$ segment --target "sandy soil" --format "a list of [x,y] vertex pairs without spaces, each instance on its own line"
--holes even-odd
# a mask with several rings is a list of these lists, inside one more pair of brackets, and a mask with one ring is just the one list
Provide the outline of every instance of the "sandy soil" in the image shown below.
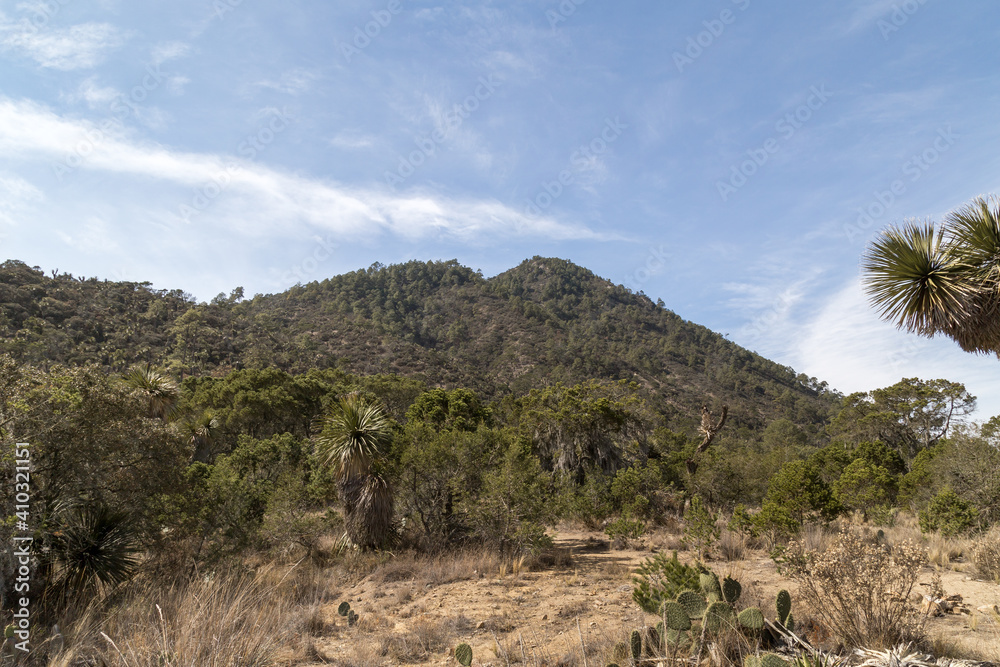
[[[317,665],[416,664],[458,665],[451,655],[455,645],[465,641],[474,649],[474,665],[505,665],[509,662],[554,666],[584,665],[582,646],[586,645],[589,665],[603,667],[615,642],[624,639],[629,631],[645,624],[655,625],[657,619],[643,613],[631,598],[630,574],[651,553],[650,549],[610,551],[602,534],[561,530],[555,534],[556,546],[572,551],[572,565],[535,572],[511,572],[432,586],[414,587],[419,578],[378,583],[378,572],[343,592],[337,602],[347,598],[363,619],[354,627],[348,628],[345,619],[336,614],[337,601],[322,610],[329,625],[315,641]],[[964,655],[1000,659],[1000,628],[988,614],[975,611],[978,607],[1000,605],[1000,585],[977,580],[964,572],[940,571],[943,587],[947,595],[960,594],[972,614],[949,614],[928,620],[928,635],[954,645]],[[730,574],[745,586],[741,606],[756,604],[772,618],[776,591],[787,587],[795,600],[796,586],[779,575],[773,562],[762,552],[752,552],[746,560],[710,563],[719,576]],[[925,566],[920,582],[929,585],[935,570]],[[918,586],[923,593],[929,586]]]

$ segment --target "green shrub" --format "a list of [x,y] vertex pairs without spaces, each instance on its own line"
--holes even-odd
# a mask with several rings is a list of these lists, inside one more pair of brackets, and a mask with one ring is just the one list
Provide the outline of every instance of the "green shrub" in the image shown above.
[[717,516],[708,510],[703,503],[699,495],[695,495],[691,500],[690,505],[684,515],[684,535],[683,540],[690,548],[694,548],[700,557],[704,557],[705,553],[719,540],[721,530],[716,526]]
[[667,558],[662,552],[646,560],[637,570],[633,580],[633,600],[645,611],[652,614],[659,614],[661,606],[664,602],[673,601],[680,592],[688,589],[695,590],[699,589],[701,572],[698,567],[680,563],[675,550],[671,558]]
[[970,532],[977,526],[978,512],[972,504],[962,499],[950,489],[946,487],[938,495],[933,498],[927,508],[918,513],[920,529],[924,533],[939,530],[944,537],[950,537]]

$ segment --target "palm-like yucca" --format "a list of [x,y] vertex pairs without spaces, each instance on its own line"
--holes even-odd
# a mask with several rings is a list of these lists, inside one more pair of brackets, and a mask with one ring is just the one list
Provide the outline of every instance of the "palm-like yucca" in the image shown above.
[[84,594],[103,588],[112,587],[127,580],[132,574],[138,562],[138,535],[129,522],[126,513],[113,510],[103,505],[97,505],[80,509],[70,516],[62,527],[53,534],[52,551],[62,568],[60,587],[65,595]]
[[147,401],[147,409],[149,416],[164,419],[171,414],[179,397],[179,390],[177,384],[166,375],[155,370],[149,364],[134,367],[122,377],[127,385],[142,395]]
[[968,352],[1000,352],[1000,207],[995,200],[979,198],[964,207],[949,214],[938,231],[932,224],[907,223],[900,228],[886,229],[867,249],[862,263],[866,293],[881,317],[910,332],[930,337],[939,333],[949,336]]
[[367,401],[356,393],[345,395],[331,413],[320,418],[313,427],[318,433],[314,438],[317,452],[323,461],[333,467],[345,513],[345,522],[348,536],[354,544],[367,548],[383,547],[393,536],[393,497],[391,487],[386,479],[374,471],[373,467],[384,451],[388,441],[389,422],[381,407]]
[[185,419],[180,426],[181,433],[186,440],[194,448],[193,461],[209,462],[213,454],[212,446],[219,432],[220,424],[218,419],[211,410],[206,410],[199,416]]

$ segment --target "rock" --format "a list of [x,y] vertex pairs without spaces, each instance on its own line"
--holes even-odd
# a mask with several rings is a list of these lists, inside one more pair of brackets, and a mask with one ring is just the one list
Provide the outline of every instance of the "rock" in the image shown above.
[[923,595],[924,601],[921,607],[921,612],[927,616],[939,616],[943,614],[938,600],[926,595]]
[[485,621],[481,621],[477,623],[476,628],[477,629],[484,629],[485,627]]

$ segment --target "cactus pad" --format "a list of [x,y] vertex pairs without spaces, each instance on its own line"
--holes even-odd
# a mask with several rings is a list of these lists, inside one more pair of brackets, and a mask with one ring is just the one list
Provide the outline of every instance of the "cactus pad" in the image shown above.
[[786,659],[779,655],[774,653],[764,653],[759,658],[759,667],[788,667],[789,663]]
[[619,642],[615,644],[612,653],[613,657],[616,662],[623,663],[627,663],[629,655],[629,647],[623,642]]
[[347,616],[350,610],[350,604],[345,601],[340,604],[338,608],[338,614],[341,616]]
[[738,581],[728,576],[723,580],[721,588],[723,600],[731,604],[735,604],[740,597],[742,590],[742,586]]
[[790,612],[784,624],[783,624],[786,629],[790,632],[794,632],[795,626],[794,614]]
[[630,635],[630,650],[633,661],[637,663],[641,657],[642,649],[642,640],[641,633],[637,630],[633,630]]
[[454,653],[456,660],[465,667],[469,667],[471,664],[473,656],[472,648],[467,643],[462,643],[457,646]]
[[760,609],[756,607],[751,607],[742,610],[737,617],[738,622],[740,626],[746,629],[756,631],[763,629],[765,622],[764,616]]
[[675,602],[668,602],[663,605],[665,624],[667,628],[679,631],[685,631],[691,629],[691,618],[688,610],[681,603]]
[[777,621],[784,626],[791,611],[791,597],[787,590],[782,589],[778,593],[776,599]]
[[703,623],[706,630],[712,633],[716,633],[721,629],[725,627],[731,627],[734,625],[735,615],[732,606],[727,603],[719,601],[709,605],[705,612]]
[[695,591],[689,590],[685,590],[680,593],[677,598],[677,603],[683,607],[692,621],[702,617],[707,607],[707,603],[704,597]]
[[722,600],[722,592],[718,576],[711,571],[700,574],[699,581],[701,589],[710,602],[714,602]]

